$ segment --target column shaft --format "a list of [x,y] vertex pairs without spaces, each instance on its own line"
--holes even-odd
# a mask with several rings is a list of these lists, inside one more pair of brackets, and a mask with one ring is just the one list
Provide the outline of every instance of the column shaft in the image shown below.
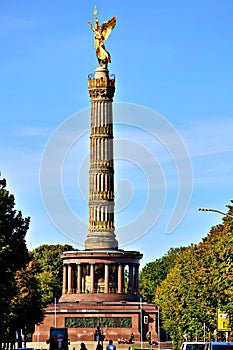
[[70,263],[68,266],[68,293],[72,293],[72,267]]
[[90,283],[91,281],[90,288],[90,293],[94,293],[94,276],[95,278],[94,274],[95,270],[94,267],[95,267],[94,263],[91,263],[90,266],[90,281],[91,279]]
[[77,293],[81,293],[81,277],[82,279],[81,270],[81,264],[79,264],[81,263],[77,264]]
[[135,287],[135,292],[137,292],[138,294],[139,290],[139,265],[136,265],[135,268],[135,285],[134,289]]
[[[85,249],[118,249],[118,243],[115,236],[114,219],[114,174],[113,151],[113,121],[112,104],[115,88],[115,78],[109,77],[109,73],[107,69],[98,67],[95,71],[94,78],[89,77],[88,82],[88,86],[91,99],[91,119],[90,142],[89,201],[89,218],[88,235],[85,244]],[[107,177],[110,180],[107,188],[105,185]]]
[[133,265],[129,265],[129,291],[131,294],[134,290],[134,285],[133,270]]
[[108,293],[109,293],[109,265],[107,264],[105,264],[105,291],[103,292]]
[[67,290],[67,276],[66,271],[67,267],[66,264],[63,264],[63,285],[62,294],[66,294]]
[[123,291],[123,267],[120,263],[118,266],[118,287],[117,289],[118,293],[122,293]]

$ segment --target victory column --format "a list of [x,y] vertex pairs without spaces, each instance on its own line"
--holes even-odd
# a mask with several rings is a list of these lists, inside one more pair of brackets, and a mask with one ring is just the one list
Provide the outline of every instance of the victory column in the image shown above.
[[143,255],[137,251],[127,251],[118,248],[118,242],[115,235],[114,214],[114,167],[113,144],[113,122],[112,103],[115,90],[115,77],[109,76],[108,65],[111,61],[111,57],[104,44],[116,23],[116,16],[100,25],[96,16],[97,12],[95,7],[94,14],[94,25],[88,22],[94,34],[94,39],[96,54],[99,64],[94,73],[88,77],[88,88],[91,100],[90,152],[89,187],[89,217],[88,234],[85,243],[85,250],[80,250],[69,252],[64,252],[61,256],[63,263],[63,284],[62,295],[56,305],[50,304],[46,307],[44,320],[40,327],[36,327],[33,337],[35,342],[39,332],[41,341],[45,341],[48,337],[50,327],[54,325],[54,316],[56,320],[56,327],[67,327],[70,341],[93,341],[96,333],[96,328],[104,331],[106,338],[116,340],[120,337],[128,339],[133,332],[135,342],[145,338],[150,325],[156,338],[155,322],[148,324],[142,324],[142,317],[146,316],[148,320],[156,320],[157,308],[155,304],[141,302],[139,291],[139,270],[140,260]]

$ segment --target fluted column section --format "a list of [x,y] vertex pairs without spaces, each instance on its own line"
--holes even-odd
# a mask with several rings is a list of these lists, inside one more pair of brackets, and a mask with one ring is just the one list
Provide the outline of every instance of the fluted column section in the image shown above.
[[89,77],[88,81],[88,85],[91,101],[91,119],[90,142],[89,199],[89,220],[88,235],[85,244],[85,250],[112,249],[118,249],[118,243],[115,236],[114,213],[114,174],[113,151],[113,126],[112,101],[115,89],[115,79],[109,77],[108,70],[102,67],[98,67],[95,71],[94,77]]

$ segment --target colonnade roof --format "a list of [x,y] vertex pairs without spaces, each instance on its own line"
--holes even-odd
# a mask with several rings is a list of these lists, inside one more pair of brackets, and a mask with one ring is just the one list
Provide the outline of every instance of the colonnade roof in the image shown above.
[[64,251],[61,255],[62,259],[71,258],[78,258],[76,259],[83,258],[90,258],[91,260],[96,257],[101,258],[107,259],[111,257],[111,258],[115,259],[119,258],[117,259],[138,259],[140,260],[143,256],[143,254],[138,251],[134,251],[114,250],[78,250],[76,251]]
[[127,265],[138,265],[143,256],[143,254],[138,251],[111,250],[80,250],[78,251],[66,251],[61,254],[61,258],[63,259],[63,264],[82,263],[87,263],[91,264],[96,263],[117,263]]
[[85,250],[65,251],[61,254],[67,255],[65,254],[94,254],[92,253],[99,254],[97,253],[110,254],[142,254],[138,251],[127,251],[119,249],[120,250],[101,250],[97,249],[95,250]]

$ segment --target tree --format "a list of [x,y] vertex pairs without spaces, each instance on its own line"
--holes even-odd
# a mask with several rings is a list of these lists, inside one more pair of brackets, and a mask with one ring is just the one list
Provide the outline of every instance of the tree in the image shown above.
[[[233,221],[230,217],[225,217],[222,224],[212,228],[207,236],[197,245],[191,245],[178,256],[173,267],[169,272],[156,291],[155,301],[162,310],[162,322],[163,326],[172,338],[176,348],[183,339],[183,334],[187,332],[189,340],[197,338],[203,341],[203,327],[205,323],[206,332],[214,339],[214,331],[216,328],[216,310],[221,305],[229,314],[232,327],[233,325],[233,304],[232,300],[233,292],[233,280],[232,276],[233,256]],[[228,209],[232,212],[232,206]]]
[[12,298],[9,316],[10,324],[10,329],[15,331],[16,329],[19,335],[22,330],[25,335],[29,333],[30,335],[34,330],[34,325],[37,323],[42,321],[43,317],[42,297],[36,276],[36,272],[38,271],[38,264],[35,260],[31,260],[24,269],[18,270],[15,274],[15,280],[16,292],[14,297]]
[[39,264],[39,271],[37,274],[37,278],[39,282],[42,293],[42,301],[44,308],[48,304],[54,301],[55,297],[57,299],[61,296],[62,292],[63,263],[60,255],[65,251],[72,251],[76,249],[69,245],[49,245],[45,244],[38,247],[33,250],[31,254],[34,259],[36,259]]
[[7,183],[5,179],[0,178],[0,316],[1,314],[0,323],[0,343],[5,341],[9,332],[9,315],[12,299],[15,295],[15,279],[14,279],[16,271],[24,268],[29,259],[29,254],[26,246],[25,237],[29,227],[30,217],[23,219],[21,211],[15,211],[15,201],[14,197],[6,188]]
[[176,257],[186,248],[184,246],[179,248],[171,248],[166,255],[161,258],[157,259],[153,262],[148,263],[142,270],[140,274],[140,293],[145,301],[150,302],[154,302],[155,294],[156,289],[166,277],[170,270],[174,265]]

